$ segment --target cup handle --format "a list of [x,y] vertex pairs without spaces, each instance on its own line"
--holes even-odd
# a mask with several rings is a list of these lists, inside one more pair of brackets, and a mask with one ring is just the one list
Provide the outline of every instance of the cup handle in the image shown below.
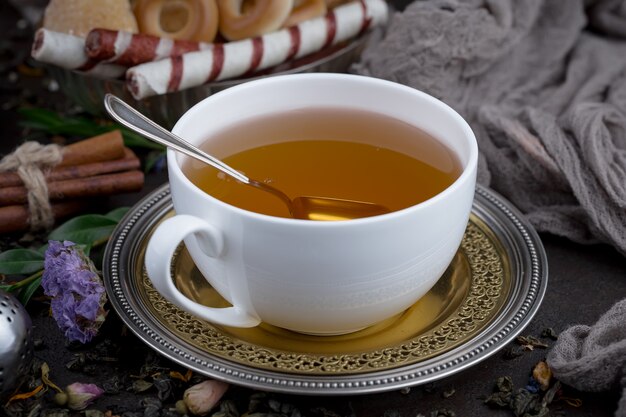
[[215,308],[202,305],[188,298],[177,289],[171,274],[171,263],[176,249],[186,236],[195,233],[201,246],[207,255],[213,257],[219,257],[224,245],[221,232],[205,221],[197,217],[188,215],[175,215],[159,225],[150,239],[146,249],[145,264],[148,275],[156,290],[166,299],[181,308],[201,318],[211,322],[227,326],[240,327],[254,327],[260,323],[260,319],[248,313],[238,306],[223,308]]

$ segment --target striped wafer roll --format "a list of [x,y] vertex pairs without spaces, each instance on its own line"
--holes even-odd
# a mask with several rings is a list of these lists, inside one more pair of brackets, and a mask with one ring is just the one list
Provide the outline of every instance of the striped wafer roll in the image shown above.
[[117,78],[124,74],[126,68],[118,65],[100,63],[88,57],[85,52],[85,38],[41,28],[35,34],[34,40],[31,51],[31,56],[36,60],[68,69],[80,71],[93,76],[104,78]]
[[129,67],[144,63],[180,55],[188,52],[209,49],[211,44],[199,42],[182,40],[175,40],[144,34],[135,34],[128,32],[103,29],[93,29],[88,33],[85,43],[85,49],[88,56],[93,59],[100,61]]
[[188,53],[168,59],[139,65],[128,69],[127,74],[127,87],[137,100],[154,95],[183,90],[216,80],[222,80],[250,74],[256,71],[275,66],[294,58],[299,58],[319,51],[327,47],[352,38],[360,34],[369,28],[387,22],[388,8],[384,0],[358,0],[335,8],[322,17],[308,20],[294,26],[255,38],[221,44],[214,44],[210,49]]

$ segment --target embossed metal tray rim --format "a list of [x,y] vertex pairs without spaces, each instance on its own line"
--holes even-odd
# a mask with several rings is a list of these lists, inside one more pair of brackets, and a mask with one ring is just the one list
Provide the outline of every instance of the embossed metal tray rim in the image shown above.
[[235,384],[270,391],[312,395],[341,395],[374,393],[427,383],[451,375],[474,365],[495,353],[518,335],[534,317],[542,301],[547,285],[548,271],[546,255],[539,237],[517,209],[495,192],[478,185],[472,212],[486,224],[507,253],[510,263],[512,279],[509,297],[491,323],[466,343],[432,358],[409,365],[376,372],[341,375],[305,375],[266,370],[232,362],[213,356],[179,340],[176,336],[153,320],[141,307],[137,300],[140,295],[126,277],[133,269],[133,260],[137,258],[138,247],[135,243],[160,219],[152,213],[160,213],[172,204],[169,198],[169,185],[165,184],[136,204],[122,220],[110,239],[105,252],[104,272],[106,289],[113,307],[129,328],[148,345],[171,360],[202,374]]

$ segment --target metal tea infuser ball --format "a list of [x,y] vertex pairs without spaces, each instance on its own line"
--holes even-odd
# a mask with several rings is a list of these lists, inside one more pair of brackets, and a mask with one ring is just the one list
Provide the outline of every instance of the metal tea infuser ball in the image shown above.
[[4,403],[26,376],[33,358],[33,348],[31,332],[32,323],[29,315],[20,302],[12,295],[0,289],[0,404]]

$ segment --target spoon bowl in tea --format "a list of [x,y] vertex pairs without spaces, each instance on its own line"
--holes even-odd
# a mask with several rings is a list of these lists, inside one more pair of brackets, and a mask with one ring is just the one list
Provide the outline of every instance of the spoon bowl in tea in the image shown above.
[[106,94],[104,100],[105,108],[111,117],[124,126],[146,138],[210,165],[244,184],[249,185],[272,194],[283,201],[293,218],[310,220],[327,221],[346,220],[373,216],[388,213],[389,209],[376,203],[319,196],[299,196],[292,199],[282,191],[265,183],[250,178],[216,158],[210,155],[149,119],[118,97],[112,94]]

